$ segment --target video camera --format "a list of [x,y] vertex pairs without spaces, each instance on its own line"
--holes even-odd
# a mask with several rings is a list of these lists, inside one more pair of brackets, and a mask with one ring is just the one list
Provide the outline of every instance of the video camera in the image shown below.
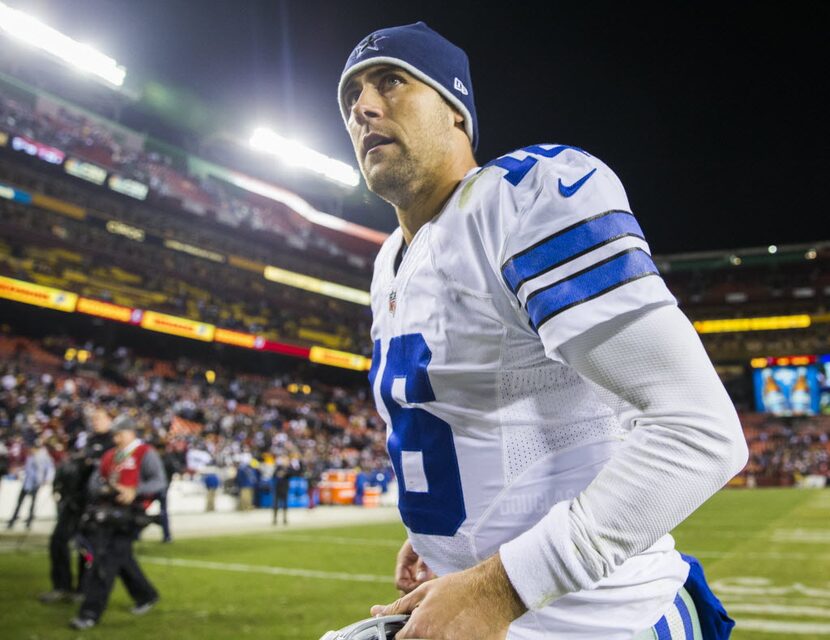
[[81,530],[92,531],[104,529],[116,532],[132,533],[141,530],[151,524],[161,524],[161,515],[148,515],[140,505],[136,504],[123,505],[116,502],[117,490],[110,484],[106,484],[102,489],[96,502],[88,506],[81,519]]

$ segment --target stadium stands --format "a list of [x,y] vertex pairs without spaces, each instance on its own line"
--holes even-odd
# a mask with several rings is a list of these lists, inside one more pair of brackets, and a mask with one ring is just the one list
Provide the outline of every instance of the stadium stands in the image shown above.
[[242,270],[167,248],[135,243],[120,234],[45,211],[0,200],[3,239],[0,243],[0,274],[122,305],[166,312],[230,329],[250,332],[272,339],[287,339],[301,344],[325,341],[327,346],[347,351],[364,352],[369,318],[368,309],[323,296],[298,295],[292,289],[257,278]]
[[750,452],[749,461],[742,475],[751,486],[789,486],[803,483],[808,476],[823,477],[826,483],[830,477],[830,416],[821,416],[785,421],[767,414],[741,414],[741,419]]
[[738,362],[761,356],[778,356],[800,354],[821,354],[830,352],[830,331],[827,324],[830,318],[830,244],[825,242],[814,245],[764,248],[654,257],[669,286],[685,313],[694,321],[803,315],[811,316],[805,327],[760,330],[722,331],[701,334],[704,344],[715,362]]
[[[10,465],[13,472],[25,458],[25,450],[40,436],[57,459],[83,443],[85,409],[102,405],[112,413],[131,411],[136,417],[146,438],[176,451],[185,463],[200,456],[187,456],[190,451],[205,452],[220,467],[234,468],[255,458],[287,459],[298,473],[320,474],[327,469],[359,467],[367,471],[385,470],[389,463],[385,451],[385,428],[364,388],[353,389],[294,379],[287,375],[273,378],[231,372],[218,368],[207,376],[205,367],[183,358],[166,360],[139,357],[122,346],[110,351],[94,344],[73,346],[73,341],[56,337],[39,340],[0,334],[0,439],[11,453]],[[69,349],[84,352],[84,357],[64,357]]]
[[[75,110],[64,103],[53,103],[41,97],[29,96],[27,104],[0,93],[0,129],[11,138],[11,149],[29,154],[39,145],[51,148],[63,158],[70,157],[92,164],[91,171],[96,169],[134,181],[148,189],[148,203],[169,207],[191,224],[195,215],[228,226],[272,235],[286,243],[286,249],[305,252],[305,258],[314,257],[335,264],[346,270],[362,269],[364,278],[371,264],[370,257],[383,233],[369,241],[347,234],[321,230],[287,204],[237,188],[204,172],[200,176],[188,169],[198,161],[183,152],[164,145],[153,145],[144,136]],[[301,200],[285,192],[285,201],[302,204]],[[91,175],[84,173],[82,179],[90,180]]]
[[[208,459],[229,470],[255,459],[288,460],[298,473],[306,473],[317,481],[326,469],[360,469],[390,473],[385,448],[386,431],[366,388],[331,386],[315,380],[296,379],[287,374],[271,378],[218,368],[208,375],[204,364],[184,358],[174,360],[140,357],[123,346],[109,350],[91,343],[80,345],[68,338],[51,336],[40,341],[7,334],[0,336],[0,438],[9,454],[12,472],[25,460],[25,451],[39,436],[47,442],[51,453],[57,460],[83,441],[84,409],[102,405],[112,412],[133,411],[149,441],[161,442],[181,456],[183,468],[192,460]],[[741,419],[750,449],[750,460],[737,483],[743,486],[790,486],[809,477],[830,479],[830,415],[787,419],[759,413],[741,413]],[[81,350],[86,354],[82,359],[74,354]]]

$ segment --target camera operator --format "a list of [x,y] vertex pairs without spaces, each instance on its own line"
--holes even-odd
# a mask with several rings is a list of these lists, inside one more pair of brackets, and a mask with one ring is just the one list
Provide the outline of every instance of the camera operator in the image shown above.
[[[46,604],[75,600],[78,595],[72,588],[71,555],[69,545],[78,532],[81,518],[87,503],[87,487],[92,473],[97,469],[98,463],[105,451],[113,447],[113,440],[110,430],[112,419],[104,409],[97,408],[87,412],[87,419],[91,423],[92,433],[86,440],[83,449],[70,457],[58,467],[53,484],[53,492],[58,495],[57,514],[57,521],[50,539],[49,551],[50,555],[52,590],[39,596],[39,600]],[[84,564],[81,558],[78,563],[77,593],[81,591]]]
[[76,629],[86,629],[95,626],[106,607],[116,576],[120,576],[128,592],[135,602],[132,613],[139,615],[148,612],[158,600],[158,593],[142,572],[133,554],[133,542],[139,530],[151,520],[143,513],[156,494],[164,490],[166,481],[163,465],[157,451],[136,437],[137,425],[129,415],[121,415],[112,422],[111,430],[116,447],[103,455],[97,472],[93,474],[90,483],[91,504],[82,518],[82,526],[89,539],[93,554],[93,563],[83,583],[83,601],[78,615],[69,624]]

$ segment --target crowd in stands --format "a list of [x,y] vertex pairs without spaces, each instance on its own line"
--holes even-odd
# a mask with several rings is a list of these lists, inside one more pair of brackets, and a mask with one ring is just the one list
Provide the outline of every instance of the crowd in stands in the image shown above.
[[389,464],[385,449],[386,430],[366,390],[327,386],[315,381],[299,381],[288,375],[269,377],[236,374],[218,368],[207,376],[205,368],[183,358],[173,361],[137,357],[123,346],[111,352],[87,343],[88,358],[67,360],[63,353],[75,343],[67,338],[29,339],[0,333],[0,451],[5,452],[7,466],[12,472],[21,468],[31,447],[42,441],[56,462],[85,445],[91,412],[101,407],[112,415],[128,413],[138,421],[143,438],[178,457],[182,471],[193,473],[208,465],[224,469],[226,478],[255,461],[268,464],[282,464],[314,480],[326,469],[361,469],[367,472],[386,471]]
[[[741,261],[732,255],[735,264],[730,263],[728,254],[707,254],[698,260],[696,265],[684,264],[680,257],[656,257],[667,284],[685,313],[693,320],[801,315],[822,316],[830,312],[830,247],[824,242],[813,247],[787,248],[770,255],[767,249],[753,251]],[[830,334],[825,325],[816,323],[808,328],[737,332],[707,333],[701,335],[705,348],[715,361],[728,362],[746,361],[754,357],[830,353]],[[696,262],[691,255],[685,262]]]
[[332,348],[364,354],[368,350],[369,307],[344,302],[269,282],[260,275],[158,246],[136,243],[122,236],[107,232],[104,226],[95,226],[40,209],[3,200],[0,204],[0,218],[4,239],[0,241],[0,274],[127,306],[169,313],[231,329],[257,334],[269,339],[302,343],[319,342],[321,331]]
[[285,204],[236,189],[218,179],[190,172],[186,156],[182,153],[164,153],[161,147],[147,151],[145,136],[115,126],[64,105],[41,100],[41,104],[33,106],[10,96],[0,95],[0,130],[13,135],[21,135],[56,148],[63,152],[149,186],[152,204],[166,204],[189,226],[201,218],[226,226],[262,233],[284,244],[285,248],[312,254],[346,270],[368,270],[371,266],[373,244],[342,235],[334,236],[326,230],[318,228]]
[[742,474],[753,486],[787,485],[800,484],[807,476],[824,477],[826,483],[830,482],[830,416],[819,416],[786,420],[766,414],[740,414],[750,453],[748,463]]
[[[152,199],[146,203],[133,202],[59,173],[46,178],[48,167],[35,171],[0,158],[0,175],[18,184],[101,211],[117,220],[166,236],[186,238],[204,249],[279,266],[364,290],[368,289],[370,262],[376,247],[344,248],[345,236],[338,243],[281,204],[238,191],[212,178],[188,174],[187,163],[173,154],[145,150],[145,138],[65,105],[41,100],[34,108],[23,99],[0,95],[0,128],[34,138],[74,155],[150,185]],[[352,305],[292,291],[232,269],[136,245],[98,229],[65,220],[49,228],[63,234],[66,243],[95,248],[94,268],[106,271],[124,267],[113,256],[144,262],[134,275],[141,279],[140,292],[122,293],[127,283],[120,283],[120,293],[83,282],[86,295],[108,299],[122,298],[128,306],[142,306],[280,340],[310,343],[301,336],[301,329],[334,335],[327,346],[365,354],[368,317]],[[803,261],[747,259],[744,264],[713,265],[672,269],[670,258],[661,263],[666,281],[687,314],[696,319],[826,312],[830,301],[830,251],[823,245],[805,252]],[[817,329],[757,334],[712,334],[702,338],[709,352],[724,361],[769,354],[821,353],[830,351],[830,333]],[[253,231],[265,231],[274,242],[267,247]],[[148,272],[147,264],[165,266],[164,276]],[[209,285],[216,282],[227,285],[220,296]],[[41,231],[45,217],[39,211],[35,218]],[[147,302],[164,296],[160,308]],[[240,233],[226,234],[227,224],[237,228]],[[194,220],[209,220],[211,224],[194,224]]]
[[745,361],[754,357],[766,357],[772,355],[830,354],[830,331],[826,324],[817,324],[808,328],[786,330],[703,334],[701,338],[705,348],[712,358],[721,361]]
[[[671,269],[672,257],[656,258],[662,265],[662,273],[669,287],[687,312],[696,317],[730,317],[780,315],[799,313],[825,312],[830,306],[830,247],[825,242],[813,248],[789,249],[785,260],[773,254],[746,257],[746,263],[730,264],[727,252],[696,267],[684,266],[679,258],[674,260],[682,268]],[[710,264],[719,261],[720,265]]]

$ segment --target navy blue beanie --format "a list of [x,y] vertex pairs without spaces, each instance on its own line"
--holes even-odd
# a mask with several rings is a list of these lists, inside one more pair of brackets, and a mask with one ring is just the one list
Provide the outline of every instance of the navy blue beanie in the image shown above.
[[464,51],[427,26],[423,21],[413,24],[383,29],[374,32],[362,40],[353,50],[346,63],[338,85],[338,99],[344,120],[348,120],[348,110],[344,101],[343,90],[350,77],[356,73],[370,66],[381,64],[388,64],[400,67],[433,88],[464,116],[465,129],[474,149],[478,147],[478,127],[468,57]]

